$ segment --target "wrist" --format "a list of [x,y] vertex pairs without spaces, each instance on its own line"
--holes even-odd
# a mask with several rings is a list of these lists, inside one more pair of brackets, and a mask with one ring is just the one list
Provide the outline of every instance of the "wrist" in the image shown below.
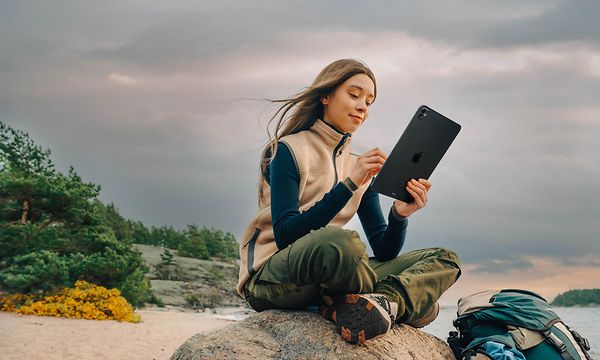
[[357,188],[361,186],[360,181],[360,179],[355,179],[354,177],[350,176],[349,175],[346,179],[353,184]]
[[397,205],[398,200],[397,200],[393,202],[392,209],[392,213],[395,218],[401,220],[409,217],[411,213],[402,213],[402,212],[398,210]]
[[358,188],[358,187],[350,177],[348,177],[341,182],[352,192],[356,191]]

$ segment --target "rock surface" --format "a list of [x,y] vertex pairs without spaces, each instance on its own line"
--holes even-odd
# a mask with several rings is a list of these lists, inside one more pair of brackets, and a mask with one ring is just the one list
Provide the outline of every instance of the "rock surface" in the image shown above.
[[171,360],[224,359],[357,359],[365,360],[374,359],[420,359],[454,359],[452,352],[446,343],[434,336],[405,325],[396,326],[395,330],[378,339],[370,340],[364,346],[348,344],[336,331],[333,323],[324,319],[315,313],[294,311],[270,310],[255,315],[214,332],[198,334],[189,339],[172,355]]
[[153,292],[158,299],[165,305],[197,310],[220,307],[248,307],[246,303],[237,293],[236,289],[239,272],[239,265],[231,263],[212,260],[203,260],[177,256],[177,250],[169,249],[173,255],[171,265],[163,265],[161,255],[165,250],[164,248],[140,244],[133,244],[136,249],[141,252],[144,263],[150,270],[145,276],[150,280]]

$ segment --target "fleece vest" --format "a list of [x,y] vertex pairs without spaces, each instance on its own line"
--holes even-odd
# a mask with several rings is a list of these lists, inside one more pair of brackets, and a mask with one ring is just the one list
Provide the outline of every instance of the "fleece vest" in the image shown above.
[[[302,212],[310,208],[335,186],[349,176],[358,160],[358,155],[350,152],[351,134],[341,132],[318,118],[313,125],[308,129],[282,137],[279,141],[287,146],[294,159],[300,179],[299,188],[299,211]],[[273,232],[270,199],[270,184],[263,179],[263,195],[259,202],[259,207],[257,212],[245,229],[240,242],[240,259],[239,280],[237,288],[239,294],[245,298],[244,285],[259,268],[274,254],[278,251],[275,241]],[[348,223],[356,213],[363,195],[368,188],[370,182],[366,182],[356,190],[344,208],[332,219],[328,225],[341,227]]]

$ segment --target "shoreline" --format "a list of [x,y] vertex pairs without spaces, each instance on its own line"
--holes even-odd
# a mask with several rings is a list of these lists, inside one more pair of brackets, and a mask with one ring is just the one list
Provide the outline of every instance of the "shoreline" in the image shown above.
[[[113,320],[96,320],[74,319],[18,314],[9,312],[0,312],[0,347],[3,359],[50,359],[88,359],[92,360],[107,359],[154,359],[158,360],[169,359],[179,346],[196,334],[216,330],[238,321],[256,312],[242,307],[227,307],[217,308],[213,311],[202,312],[173,306],[158,307],[149,306],[135,310],[141,317],[141,323],[120,322]],[[586,316],[584,323],[572,312],[586,309],[581,307],[555,307],[563,320],[593,342],[598,334],[597,327],[589,322]],[[454,330],[451,323],[455,315],[453,306],[444,306],[437,320],[421,330],[445,340],[449,330]],[[591,353],[597,355],[595,342]],[[596,306],[588,309],[598,309]]]
[[126,359],[155,360],[169,359],[176,349],[188,339],[196,334],[221,328],[235,322],[226,316],[245,310],[241,308],[220,308],[214,314],[191,311],[175,307],[163,308],[146,307],[134,311],[142,316],[140,323],[119,322],[114,320],[95,320],[60,318],[44,316],[24,315],[8,312],[0,312],[0,349],[2,349],[2,359],[78,359]]

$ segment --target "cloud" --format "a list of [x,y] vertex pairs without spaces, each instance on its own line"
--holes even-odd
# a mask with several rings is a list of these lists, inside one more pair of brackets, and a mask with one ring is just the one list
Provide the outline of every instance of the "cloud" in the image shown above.
[[[600,5],[595,0],[542,2],[536,1],[503,3],[479,2],[475,7],[468,1],[453,2],[452,6],[442,2],[408,4],[393,2],[382,4],[369,4],[368,9],[369,16],[365,16],[364,3],[349,7],[347,2],[332,1],[322,5],[318,11],[302,2],[266,2],[260,7],[233,1],[223,1],[212,7],[206,6],[196,11],[185,6],[159,17],[152,17],[153,23],[134,33],[124,43],[99,46],[88,52],[89,56],[130,62],[158,71],[177,71],[216,62],[221,58],[250,50],[259,52],[276,48],[292,52],[297,45],[289,41],[298,35],[313,32],[320,35],[344,32],[365,34],[373,43],[379,42],[382,33],[403,34],[414,38],[471,49],[510,48],[572,42],[589,44],[598,48],[600,28],[594,16],[600,9]],[[323,38],[315,43],[328,44]],[[306,41],[302,47],[312,44]]]
[[600,266],[580,263],[576,258],[568,258],[574,261],[574,265],[565,265],[562,261],[555,258],[537,257],[528,258],[534,266],[525,269],[517,268],[502,273],[484,272],[479,271],[479,264],[463,264],[462,269],[462,274],[457,283],[448,290],[442,297],[440,301],[446,305],[456,305],[459,298],[464,297],[476,292],[491,289],[505,289],[509,288],[530,290],[541,295],[550,301],[558,294],[571,289],[593,288],[598,286],[597,280],[600,276]]
[[599,259],[595,257],[587,256],[583,256],[585,257],[575,258],[557,258],[556,260],[560,262],[562,265],[567,266],[582,266],[599,267],[600,269],[600,259]]
[[578,42],[585,41],[598,45],[600,28],[594,18],[594,14],[600,10],[600,3],[591,0],[577,2],[565,1],[559,2],[555,7],[542,12],[539,15],[501,21],[489,27],[484,28],[476,45],[485,46],[513,46],[574,41]]
[[113,72],[108,76],[108,80],[117,84],[127,86],[133,86],[138,85],[139,81],[138,79],[129,76],[123,75],[117,72]]
[[476,266],[473,271],[484,273],[504,273],[511,272],[515,270],[523,270],[532,268],[534,265],[532,261],[524,257],[520,256],[514,256],[501,259],[493,258],[482,259],[474,265]]
[[[252,3],[228,1],[202,4],[193,1],[143,6],[138,2],[74,3],[64,6],[22,2],[7,4],[0,14],[0,38],[5,50],[0,57],[0,118],[13,126],[30,132],[36,141],[53,150],[53,159],[63,170],[73,164],[86,181],[102,184],[101,199],[115,202],[125,216],[153,225],[171,224],[180,227],[190,223],[221,228],[239,236],[256,210],[256,192],[260,146],[266,139],[265,127],[271,111],[261,97],[281,98],[295,93],[308,84],[326,64],[338,58],[355,57],[370,65],[378,79],[378,98],[364,127],[352,139],[356,151],[378,146],[389,153],[418,105],[424,103],[463,124],[463,130],[432,176],[434,185],[427,208],[411,217],[404,251],[438,245],[455,250],[464,262],[484,278],[503,280],[505,267],[528,271],[537,269],[536,258],[567,259],[558,265],[568,269],[598,266],[593,261],[569,263],[585,255],[600,256],[600,224],[595,217],[599,212],[600,154],[600,108],[598,104],[600,61],[598,23],[588,21],[597,6],[593,2],[541,1],[461,2],[386,3],[378,5],[337,1],[322,3],[318,12],[307,2],[267,2],[259,8]],[[392,200],[381,196],[382,211],[387,216]],[[362,230],[356,218],[347,226]]]

